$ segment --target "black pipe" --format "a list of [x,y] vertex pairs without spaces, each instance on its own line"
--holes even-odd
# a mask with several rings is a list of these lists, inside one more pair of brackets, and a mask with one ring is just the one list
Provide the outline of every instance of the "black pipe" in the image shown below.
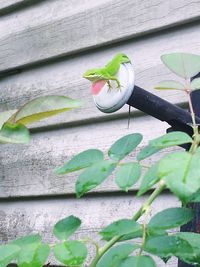
[[[191,136],[193,135],[193,131],[191,126],[190,126],[192,122],[191,115],[189,112],[153,94],[137,86],[135,86],[132,94],[127,103],[127,104],[144,112],[162,121],[164,121],[171,125],[173,130],[178,130],[183,131],[187,133]],[[200,118],[196,116],[196,123],[200,125]]]

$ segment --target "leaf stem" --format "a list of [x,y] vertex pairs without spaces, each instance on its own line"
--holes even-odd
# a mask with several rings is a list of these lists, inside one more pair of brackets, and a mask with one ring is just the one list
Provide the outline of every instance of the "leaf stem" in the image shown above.
[[88,237],[86,238],[85,238],[79,241],[81,241],[85,243],[90,243],[94,245],[96,249],[96,254],[100,253],[99,252],[99,244],[94,240]]
[[[150,206],[152,203],[160,194],[165,188],[165,184],[163,180],[161,180],[158,186],[144,203],[141,207],[132,218],[135,222],[136,221],[148,210],[149,210]],[[103,247],[99,249],[99,252],[95,257],[91,263],[89,267],[96,267],[96,265],[102,256],[116,243],[119,239],[123,237],[123,235],[121,236],[116,236],[113,238],[108,242]]]
[[189,151],[191,154],[195,153],[196,150],[199,144],[199,136],[198,125],[196,124],[194,108],[193,107],[191,97],[191,90],[189,89],[187,90],[186,91],[186,92],[188,96],[189,109],[191,114],[192,121],[193,133],[194,133],[193,136],[193,142],[191,146]]

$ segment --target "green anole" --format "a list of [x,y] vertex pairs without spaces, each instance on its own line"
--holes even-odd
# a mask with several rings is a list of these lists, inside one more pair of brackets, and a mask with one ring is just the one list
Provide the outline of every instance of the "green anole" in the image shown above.
[[[116,76],[120,68],[120,65],[124,63],[131,63],[130,59],[123,53],[117,53],[112,60],[102,68],[96,68],[87,70],[83,75],[83,77],[87,79],[93,83],[93,84],[99,81],[106,81],[106,82],[108,85],[110,91],[112,88],[110,81],[111,80],[112,80],[116,81],[117,85],[117,88],[120,89],[121,85],[119,80]],[[129,112],[128,127],[129,129],[130,119],[130,114],[131,108],[129,105]]]
[[115,55],[115,56],[111,61],[102,68],[96,68],[87,70],[83,75],[83,77],[87,79],[93,83],[95,83],[101,80],[105,80],[108,85],[110,91],[112,88],[110,81],[111,80],[112,80],[116,81],[117,85],[117,88],[120,89],[121,85],[119,80],[116,76],[120,68],[120,65],[124,63],[129,63],[131,62],[129,58],[123,53],[119,53]]

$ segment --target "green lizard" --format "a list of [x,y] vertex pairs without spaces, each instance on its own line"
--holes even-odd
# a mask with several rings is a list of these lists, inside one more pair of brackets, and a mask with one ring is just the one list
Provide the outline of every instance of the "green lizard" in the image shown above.
[[116,81],[117,85],[118,90],[121,87],[119,79],[115,76],[118,72],[121,64],[125,63],[129,63],[131,62],[129,58],[123,53],[118,53],[111,61],[102,68],[96,68],[88,70],[83,74],[83,77],[87,79],[93,83],[103,80],[108,84],[109,88],[110,91],[112,87],[110,83],[110,80],[112,80]]

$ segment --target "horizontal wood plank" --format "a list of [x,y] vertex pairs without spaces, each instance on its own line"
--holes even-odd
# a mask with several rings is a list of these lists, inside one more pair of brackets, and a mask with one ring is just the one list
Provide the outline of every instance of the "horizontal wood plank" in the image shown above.
[[[100,240],[98,233],[102,228],[114,221],[123,218],[131,218],[141,205],[142,203],[147,197],[137,198],[130,194],[128,195],[115,196],[109,195],[103,197],[88,197],[77,200],[64,198],[59,199],[39,200],[8,202],[0,202],[0,223],[1,227],[0,236],[1,241],[6,242],[25,235],[38,232],[42,235],[44,242],[49,242],[54,243],[56,239],[53,237],[52,230],[54,224],[59,220],[72,214],[78,217],[83,221],[80,229],[75,236],[75,238],[81,238],[89,237],[93,238],[99,242]],[[152,215],[165,208],[179,206],[180,204],[173,196],[163,193],[155,202],[152,207]],[[90,246],[89,260],[90,260],[94,251]],[[171,267],[175,267],[175,261],[173,261],[167,266]],[[161,267],[166,266],[160,261],[158,266]],[[49,260],[53,263],[53,259]]]
[[[144,136],[143,141],[136,151],[129,159],[133,161],[136,154],[149,140],[165,133],[167,125],[158,121],[152,117],[137,117],[131,120],[130,128],[127,130],[127,119],[115,120],[102,123],[97,123],[83,126],[79,126],[40,133],[33,134],[30,145],[5,145],[1,146],[0,156],[2,164],[0,166],[0,197],[39,196],[49,195],[70,194],[74,193],[75,182],[79,174],[75,173],[63,176],[58,176],[54,174],[54,169],[68,161],[72,156],[84,150],[91,148],[97,148],[105,152],[107,151],[113,142],[124,135],[136,132],[141,132]],[[94,191],[99,192],[117,191],[119,190],[115,184],[114,175],[99,187]],[[159,159],[163,154],[159,152],[158,156],[146,160],[146,164],[150,164],[154,161]],[[173,150],[168,149],[165,153]],[[138,183],[135,188],[138,188]]]
[[[126,43],[102,50],[79,56],[66,60],[33,69],[28,70],[16,75],[10,76],[0,80],[0,110],[14,109],[22,105],[27,101],[38,96],[48,94],[55,94],[66,95],[75,98],[82,99],[84,103],[84,107],[71,112],[66,113],[47,120],[38,124],[34,127],[40,126],[66,123],[76,121],[82,121],[90,119],[94,120],[98,118],[103,118],[111,116],[104,114],[97,110],[93,102],[90,90],[90,83],[82,78],[81,78],[84,71],[89,68],[102,66],[117,52],[122,51],[126,53],[133,62],[136,74],[136,84],[173,103],[182,103],[187,100],[182,93],[173,91],[157,91],[152,88],[160,81],[166,79],[176,79],[160,61],[160,56],[164,53],[175,52],[180,51],[200,54],[199,39],[199,24],[182,28],[178,29],[135,41],[130,41]],[[115,114],[122,114],[127,117],[127,105]]]
[[200,9],[200,3],[188,0],[174,0],[172,5],[170,0],[164,1],[153,0],[153,1],[126,0],[124,1],[117,0],[104,3],[101,5],[91,8],[88,6],[87,10],[71,15],[61,19],[56,19],[49,22],[31,27],[28,24],[26,29],[20,32],[13,33],[0,39],[0,72],[4,72],[10,69],[17,68],[34,63],[48,60],[54,58],[93,48],[143,35],[152,32],[199,19]]
[[[11,12],[6,12],[6,15],[1,17],[0,28],[0,34],[1,38],[8,35],[26,30],[28,25],[29,28],[33,28],[43,24],[50,23],[50,21],[60,20],[60,19],[74,15],[81,12],[85,12],[89,8],[93,8],[111,0],[95,0],[97,1],[89,0],[86,1],[80,0],[24,0],[31,4],[24,4],[21,6],[26,8],[18,8]],[[4,1],[7,3],[7,0]],[[20,0],[18,1],[24,1]]]

